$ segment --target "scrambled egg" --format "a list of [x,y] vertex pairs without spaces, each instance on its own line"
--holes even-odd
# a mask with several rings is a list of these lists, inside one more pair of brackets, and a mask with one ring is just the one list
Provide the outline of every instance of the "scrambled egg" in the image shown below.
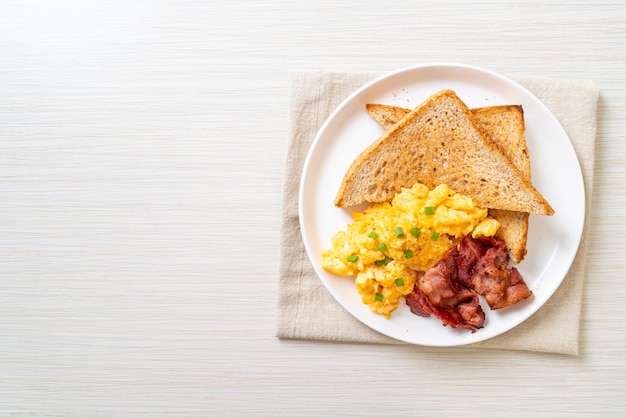
[[322,254],[321,266],[332,274],[356,276],[356,287],[364,302],[374,312],[390,317],[391,312],[399,306],[399,299],[412,292],[417,276],[417,271],[424,271],[436,264],[463,236],[471,234],[474,238],[481,236],[493,236],[499,227],[498,221],[488,217],[486,208],[477,207],[470,198],[456,193],[443,183],[431,191],[424,185],[417,183],[412,188],[403,189],[392,201],[373,205],[360,212],[352,212],[354,222],[348,225],[345,231],[339,231],[332,237],[332,247]]
[[400,305],[400,298],[412,292],[417,278],[417,271],[411,269],[395,261],[391,261],[380,268],[369,268],[364,271],[357,274],[355,282],[358,291],[362,298],[363,303],[369,306],[372,312],[384,315],[385,317],[390,318],[390,314]]

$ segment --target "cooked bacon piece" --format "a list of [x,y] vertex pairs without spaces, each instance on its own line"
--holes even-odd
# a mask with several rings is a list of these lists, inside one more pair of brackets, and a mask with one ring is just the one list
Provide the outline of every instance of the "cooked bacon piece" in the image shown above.
[[[406,296],[405,300],[410,309],[413,314],[424,317],[428,317],[435,314],[435,309],[426,298],[423,294],[418,288],[418,286],[415,286],[413,292]],[[418,281],[424,274],[423,272],[419,272]]]
[[463,237],[459,247],[459,280],[469,288],[484,296],[490,308],[495,310],[510,306],[529,297],[532,293],[516,268],[508,268],[509,256],[504,241],[491,238],[472,239],[471,237]]
[[[406,301],[412,312],[417,315],[427,317],[433,315],[442,321],[443,325],[451,326],[453,328],[463,328],[470,329],[473,333],[479,328],[483,327],[485,319],[484,313],[478,303],[474,303],[473,298],[466,303],[460,303],[456,309],[434,307],[416,286],[412,294],[406,296]],[[469,317],[469,320],[464,319]]]
[[488,248],[488,242],[466,236],[461,241],[458,247],[458,253],[457,262],[459,273],[459,280],[465,287],[472,288],[472,276],[474,267],[477,263],[485,254]]
[[453,247],[439,263],[430,269],[422,276],[418,280],[412,294],[406,296],[406,302],[414,314],[421,316],[428,316],[433,315],[440,319],[444,324],[456,328],[469,328],[473,333],[484,325],[485,315],[479,304],[479,300],[477,295],[459,283],[458,278],[458,269],[457,265],[458,251]]
[[406,297],[406,303],[414,314],[425,317],[433,315],[440,319],[444,324],[453,328],[468,328],[473,333],[484,325],[485,315],[479,303],[478,294],[484,296],[490,308],[494,310],[510,306],[532,295],[517,268],[508,268],[509,256],[504,241],[490,237],[474,239],[466,235],[461,241],[458,247],[448,251],[442,260],[419,277],[413,292]]

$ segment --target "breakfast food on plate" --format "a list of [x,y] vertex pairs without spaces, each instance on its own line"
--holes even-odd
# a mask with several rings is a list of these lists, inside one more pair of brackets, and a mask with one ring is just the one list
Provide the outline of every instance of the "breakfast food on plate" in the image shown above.
[[[368,112],[388,130],[357,157],[345,174],[335,200],[335,206],[345,207],[366,203],[372,204],[360,212],[351,212],[355,221],[332,237],[332,248],[322,253],[322,267],[335,274],[355,276],[356,287],[363,301],[372,311],[389,317],[403,296],[412,313],[421,316],[436,316],[444,325],[475,331],[485,325],[485,314],[480,304],[481,296],[492,310],[510,306],[533,295],[518,270],[510,265],[510,253],[517,264],[525,255],[529,213],[551,215],[555,211],[530,182],[530,161],[525,142],[523,112],[520,106],[500,106],[470,110],[452,90],[443,90],[429,98],[413,110],[374,104],[366,105]],[[509,230],[502,233],[502,224]]]
[[443,184],[431,190],[419,183],[410,188],[402,190],[392,201],[372,205],[360,212],[352,212],[354,220],[344,231],[337,232],[332,239],[332,247],[322,254],[321,266],[328,271],[341,275],[356,276],[356,285],[364,303],[374,312],[388,316],[398,307],[400,297],[411,293],[419,272],[427,271],[441,259],[466,236],[481,237],[494,236],[500,224],[487,216],[487,209],[476,206],[470,198],[458,194]]
[[367,202],[381,202],[389,200],[404,187],[410,187],[417,182],[432,188],[443,182],[457,192],[470,197],[480,207],[526,212],[544,215],[552,215],[554,210],[529,181],[479,128],[467,107],[452,90],[444,90],[432,96],[403,118],[359,155],[347,171],[335,198],[335,206],[347,207]]
[[[530,180],[530,158],[524,135],[525,125],[522,106],[516,105],[504,105],[479,108],[470,110],[475,120],[482,129],[484,134],[495,143],[503,154]],[[518,265],[524,258],[526,253],[529,213],[525,212],[491,209],[489,211],[490,216],[499,221],[501,226],[496,234],[497,238],[504,240],[514,262]],[[369,114],[386,129],[390,129],[411,111],[411,109],[376,103],[368,103],[365,107]]]

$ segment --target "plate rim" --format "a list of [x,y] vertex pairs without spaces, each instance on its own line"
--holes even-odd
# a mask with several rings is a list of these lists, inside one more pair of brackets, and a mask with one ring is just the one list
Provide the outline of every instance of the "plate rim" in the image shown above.
[[[579,251],[587,216],[587,193],[579,157],[572,141],[561,123],[544,102],[528,89],[512,79],[494,71],[475,65],[453,62],[430,62],[401,67],[377,76],[357,88],[350,94],[333,110],[320,127],[310,145],[305,159],[300,178],[298,196],[298,206],[299,226],[308,261],[312,264],[317,279],[321,281],[324,287],[347,313],[372,330],[393,339],[415,345],[437,347],[463,346],[489,340],[505,333],[519,326],[533,316],[547,303],[562,284],[569,271]],[[337,115],[357,97],[377,84],[391,78],[396,77],[408,72],[423,70],[432,70],[437,68],[443,68],[472,71],[495,78],[507,84],[511,84],[529,97],[542,108],[543,114],[549,116],[565,137],[569,146],[575,157],[576,172],[580,179],[582,211],[577,231],[572,244],[572,251],[568,254],[568,258],[562,263],[564,273],[555,283],[552,289],[546,293],[545,299],[527,315],[510,327],[494,334],[475,338],[471,341],[456,343],[439,343],[417,342],[403,339],[379,329],[374,328],[352,312],[326,283],[319,274],[307,235],[305,224],[303,203],[305,192],[304,188],[315,151],[325,132]]]

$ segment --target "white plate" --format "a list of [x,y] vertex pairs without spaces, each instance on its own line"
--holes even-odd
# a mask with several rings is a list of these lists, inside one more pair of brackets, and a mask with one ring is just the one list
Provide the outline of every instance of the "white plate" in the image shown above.
[[[544,104],[522,86],[502,76],[477,67],[455,64],[429,64],[402,69],[374,80],[356,91],[336,109],[322,127],[311,146],[302,174],[299,199],[300,225],[306,251],[319,277],[330,293],[349,313],[369,327],[387,336],[410,343],[431,346],[452,346],[468,344],[488,339],[510,330],[531,316],[551,297],[566,275],[578,249],[585,217],[585,194],[581,169],[572,144],[561,125]],[[517,267],[533,293],[532,297],[506,309],[491,312],[481,297],[481,303],[486,314],[485,327],[474,333],[443,326],[437,318],[425,318],[413,315],[403,301],[390,320],[373,313],[362,303],[352,278],[333,275],[320,268],[321,253],[331,246],[331,237],[353,220],[348,210],[335,208],[333,201],[345,172],[361,151],[383,133],[383,129],[363,110],[367,102],[381,103],[413,108],[431,95],[443,89],[453,89],[470,108],[506,104],[522,104],[525,116],[527,145],[531,154],[532,182],[557,212],[551,217],[531,215],[526,259]]]

